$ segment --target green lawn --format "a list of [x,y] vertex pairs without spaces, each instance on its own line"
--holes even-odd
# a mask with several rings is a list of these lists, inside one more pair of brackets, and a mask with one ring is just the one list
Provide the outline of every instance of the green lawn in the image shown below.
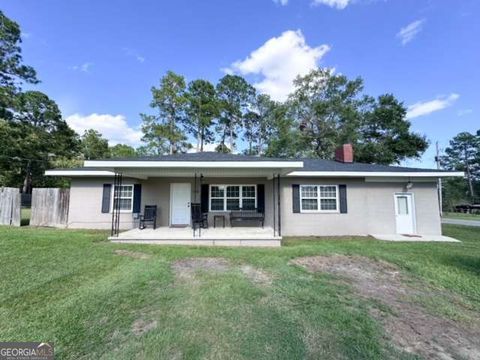
[[444,218],[455,219],[472,220],[476,220],[480,221],[480,214],[474,214],[460,213],[446,212],[443,214]]
[[31,209],[29,208],[21,208],[21,226],[26,226],[29,224],[31,215]]
[[[419,302],[440,315],[461,321],[465,309],[480,313],[480,230],[468,227],[446,226],[444,234],[462,239],[462,243],[391,243],[362,238],[309,240],[289,239],[281,249],[240,249],[110,244],[104,232],[0,227],[0,340],[5,341],[53,341],[58,359],[128,359],[135,358],[182,359],[361,359],[412,358],[394,349],[386,340],[382,327],[369,314],[370,302],[355,295],[351,287],[324,274],[312,274],[299,267],[290,265],[289,260],[300,256],[334,254],[360,255],[384,260],[397,265],[415,281],[455,296],[455,303],[438,299],[419,298]],[[206,256],[225,258],[233,266],[224,272],[202,272],[194,277],[177,278],[172,264],[181,259]],[[249,280],[239,269],[244,264],[270,275],[271,283],[263,284]],[[117,249],[129,250],[131,256],[122,256],[115,253]],[[146,327],[143,334],[133,333],[136,327]]]

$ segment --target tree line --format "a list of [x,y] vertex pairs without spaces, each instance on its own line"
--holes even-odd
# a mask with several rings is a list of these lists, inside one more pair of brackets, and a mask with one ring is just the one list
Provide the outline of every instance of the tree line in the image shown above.
[[[197,151],[203,151],[205,144],[217,143],[216,151],[225,152],[233,151],[253,155],[284,157],[309,157],[332,158],[335,148],[341,143],[353,143],[356,160],[361,162],[385,164],[393,164],[409,158],[417,158],[429,147],[425,136],[412,132],[410,123],[406,118],[406,107],[390,93],[375,97],[364,94],[363,79],[357,78],[352,80],[343,75],[335,74],[328,70],[317,69],[295,80],[293,91],[285,102],[275,102],[267,95],[257,93],[256,89],[243,78],[237,75],[225,75],[215,85],[206,80],[200,79],[187,83],[183,76],[170,71],[163,76],[158,87],[152,87],[152,100],[150,104],[153,114],[141,114],[144,146],[139,149],[141,153],[154,155],[183,152],[194,146]],[[195,139],[195,145],[191,145],[191,139]]]
[[458,134],[449,142],[449,146],[445,149],[444,154],[439,160],[443,168],[449,170],[461,171],[465,173],[465,179],[459,178],[448,179],[445,183],[443,188],[444,208],[450,211],[454,210],[455,205],[462,204],[480,204],[480,128],[476,133],[462,132]]
[[[43,177],[44,171],[49,168],[81,166],[83,160],[113,157],[129,157],[181,153],[187,151],[204,151],[206,146],[213,144],[218,152],[234,152],[271,157],[307,157],[331,159],[337,146],[344,143],[353,143],[357,162],[385,164],[397,164],[403,160],[420,157],[429,145],[426,136],[411,131],[411,124],[406,118],[407,108],[392,93],[374,97],[365,93],[363,78],[351,79],[324,69],[317,69],[295,80],[293,91],[284,102],[275,101],[265,94],[258,93],[253,85],[238,75],[225,75],[214,84],[204,79],[197,79],[187,82],[184,76],[168,71],[151,90],[150,111],[140,114],[143,135],[142,144],[137,149],[123,143],[113,146],[97,131],[90,129],[79,135],[68,126],[54,100],[38,90],[23,91],[22,86],[40,83],[35,69],[23,63],[21,48],[21,33],[19,25],[0,12],[0,186],[14,186],[30,193],[32,186],[57,186],[62,180]],[[447,167],[456,167],[455,152],[447,149],[443,163]],[[478,154],[475,167],[469,164],[469,170],[474,174],[478,168]],[[471,175],[473,188],[478,184],[478,175]]]

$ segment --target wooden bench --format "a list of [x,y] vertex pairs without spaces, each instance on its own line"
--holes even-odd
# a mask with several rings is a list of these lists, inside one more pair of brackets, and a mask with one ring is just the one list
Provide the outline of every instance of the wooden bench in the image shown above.
[[254,210],[232,210],[230,213],[230,225],[233,227],[234,222],[247,221],[256,221],[261,222],[262,226],[263,229],[264,225],[264,213],[262,210],[256,209],[252,209]]

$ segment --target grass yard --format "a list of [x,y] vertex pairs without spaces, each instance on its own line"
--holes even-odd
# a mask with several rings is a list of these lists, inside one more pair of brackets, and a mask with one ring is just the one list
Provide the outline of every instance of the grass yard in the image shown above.
[[31,214],[31,209],[29,208],[21,208],[21,226],[25,226],[29,225]]
[[302,267],[299,258],[314,262],[320,256],[333,255],[356,264],[362,261],[376,269],[399,269],[380,273],[402,280],[400,287],[416,290],[405,300],[428,318],[467,329],[465,334],[478,334],[480,306],[480,229],[445,225],[444,234],[461,239],[463,243],[391,243],[362,238],[307,240],[289,239],[281,249],[242,249],[110,244],[106,232],[0,227],[0,341],[54,341],[57,359],[304,359],[413,359],[417,357],[396,346],[383,320],[390,316],[402,316],[382,300],[356,288],[353,282],[334,273],[312,271],[313,267]]
[[445,212],[443,216],[445,217],[443,218],[453,219],[472,220],[476,220],[480,221],[480,214],[476,214],[460,213],[449,212]]

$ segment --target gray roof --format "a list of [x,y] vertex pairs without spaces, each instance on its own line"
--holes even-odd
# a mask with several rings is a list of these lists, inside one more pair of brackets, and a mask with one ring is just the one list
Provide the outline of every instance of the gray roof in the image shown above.
[[438,172],[443,170],[432,169],[412,168],[408,167],[392,166],[373,164],[368,164],[355,162],[351,163],[344,163],[332,160],[318,159],[302,159],[304,163],[304,167],[298,171],[316,171],[361,172]]
[[[364,172],[438,172],[442,170],[381,165],[361,163],[356,162],[352,163],[344,163],[332,160],[299,158],[296,159],[263,157],[239,154],[228,154],[213,152],[201,152],[199,153],[190,153],[156,156],[152,156],[129,158],[117,158],[103,159],[110,161],[193,161],[204,162],[227,161],[253,161],[257,162],[266,161],[304,161],[304,167],[295,171],[313,171]],[[82,170],[87,170],[91,168],[82,168]]]
[[236,154],[212,152],[199,152],[197,153],[182,153],[169,155],[151,156],[143,156],[131,158],[114,158],[102,159],[102,161],[200,161],[204,162],[217,161],[292,161],[299,161],[299,159],[272,158],[268,157],[263,157],[250,155]]

